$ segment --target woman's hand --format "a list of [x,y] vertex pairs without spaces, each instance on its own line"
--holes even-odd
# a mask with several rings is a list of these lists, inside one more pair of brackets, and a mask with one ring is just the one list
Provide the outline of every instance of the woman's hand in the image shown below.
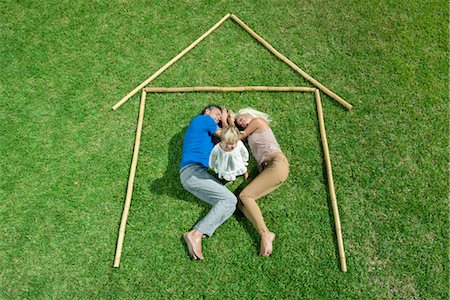
[[227,118],[228,125],[236,126],[235,125],[235,121],[233,117],[233,113],[231,109],[229,109],[228,112],[228,120]]
[[227,126],[229,124],[228,121],[229,116],[228,111],[225,107],[221,107],[221,116],[222,126]]

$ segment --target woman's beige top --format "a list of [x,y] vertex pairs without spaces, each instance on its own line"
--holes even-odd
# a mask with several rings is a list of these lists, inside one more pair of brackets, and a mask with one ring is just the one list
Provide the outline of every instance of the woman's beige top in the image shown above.
[[262,131],[257,130],[247,137],[248,143],[252,153],[257,163],[259,171],[262,171],[264,162],[271,154],[276,153],[282,152],[280,147],[275,137],[271,128],[269,128]]

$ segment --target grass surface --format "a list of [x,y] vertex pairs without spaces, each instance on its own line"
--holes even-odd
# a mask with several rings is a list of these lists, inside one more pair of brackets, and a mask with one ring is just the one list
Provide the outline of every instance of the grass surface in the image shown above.
[[[0,299],[25,298],[229,298],[256,299],[300,298],[323,299],[448,299],[448,4],[443,1],[386,1],[187,1],[182,3],[137,1],[3,1],[0,7],[0,220]],[[117,234],[124,201],[136,127],[139,97],[134,97],[114,113],[110,107],[205,32],[229,11],[235,14],[301,68],[355,106],[350,112],[323,94],[322,99],[347,258],[348,273],[340,272],[314,99],[309,93],[202,93],[151,95],[148,99],[135,186],[120,269],[112,268]],[[274,120],[273,129],[291,164],[291,175],[283,187],[259,201],[269,228],[277,233],[273,257],[258,258],[258,238],[250,224],[239,212],[222,225],[213,237],[204,241],[205,262],[191,262],[181,237],[209,208],[182,189],[177,175],[183,133],[191,118],[211,101],[236,109],[249,105],[269,113]],[[154,81],[151,86],[217,85],[222,86],[257,85],[312,86],[261,46],[230,19],[215,32]]]

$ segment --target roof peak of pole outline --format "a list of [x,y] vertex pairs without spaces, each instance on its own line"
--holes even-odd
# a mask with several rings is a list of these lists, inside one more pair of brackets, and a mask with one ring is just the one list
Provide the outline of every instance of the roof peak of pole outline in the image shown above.
[[352,109],[352,105],[347,102],[315,79],[300,68],[286,57],[279,52],[260,36],[256,33],[235,15],[236,14],[228,13],[207,31],[190,45],[173,58],[167,63],[143,82],[112,107],[113,111],[117,109],[136,93],[157,77],[173,64],[187,53],[202,41],[228,19],[231,18],[272,53],[288,65],[316,87],[348,109]]

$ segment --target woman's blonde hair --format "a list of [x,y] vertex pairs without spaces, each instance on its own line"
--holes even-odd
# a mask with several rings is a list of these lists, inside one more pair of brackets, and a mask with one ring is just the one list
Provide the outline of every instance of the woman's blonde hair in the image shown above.
[[246,108],[241,109],[232,117],[235,119],[243,115],[249,115],[255,118],[261,118],[267,121],[267,122],[271,122],[272,121],[269,116],[269,115],[263,112],[257,110],[250,107],[248,107]]
[[237,143],[240,138],[240,133],[239,129],[235,126],[231,125],[227,126],[225,126],[222,130],[220,136],[221,140],[227,143]]

